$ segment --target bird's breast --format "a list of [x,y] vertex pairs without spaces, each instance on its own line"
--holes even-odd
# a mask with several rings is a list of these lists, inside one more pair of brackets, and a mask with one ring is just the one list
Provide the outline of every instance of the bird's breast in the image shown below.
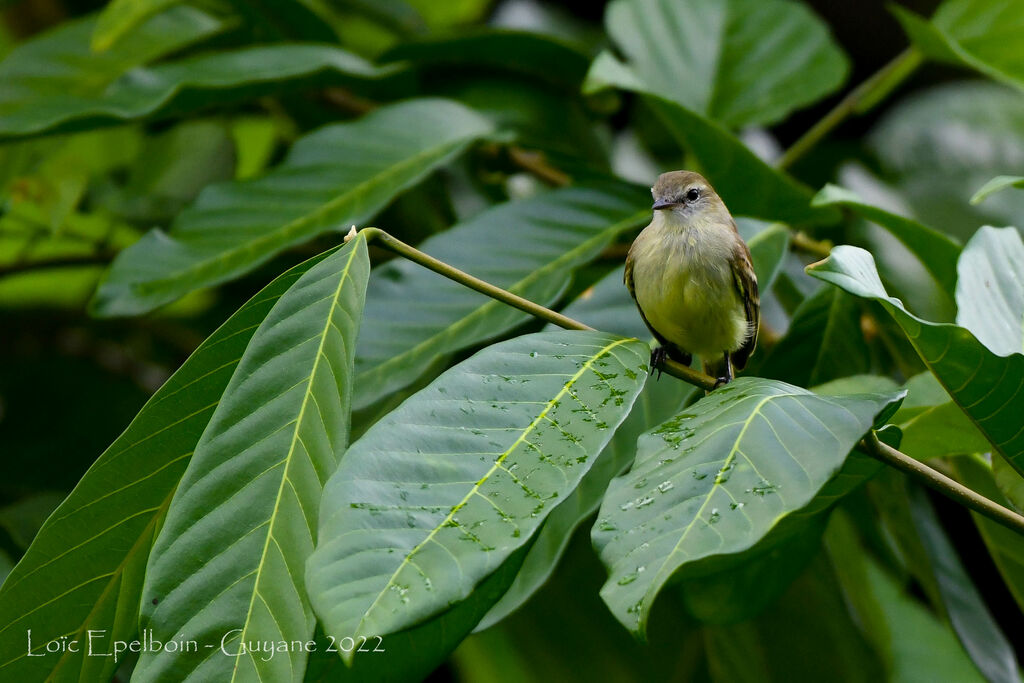
[[731,264],[735,235],[713,232],[732,229],[724,227],[700,226],[678,229],[656,221],[638,237],[632,249],[634,290],[638,304],[651,325],[663,337],[688,352],[704,355],[714,355],[741,347],[747,333],[745,312],[734,283]]

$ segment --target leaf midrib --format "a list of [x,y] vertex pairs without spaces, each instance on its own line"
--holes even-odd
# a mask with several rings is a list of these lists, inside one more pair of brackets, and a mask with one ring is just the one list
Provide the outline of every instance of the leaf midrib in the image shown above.
[[[333,314],[337,307],[345,283],[350,277],[351,266],[362,244],[363,237],[359,236],[353,241],[350,255],[340,275],[338,285],[333,295],[331,304],[325,317],[326,321],[323,328],[312,368],[309,373],[309,380],[304,393],[298,416],[294,424],[292,439],[284,459],[286,463],[275,499],[259,563],[255,571],[255,579],[239,641],[245,643],[249,627],[252,622],[252,614],[257,594],[263,600],[268,612],[273,616],[273,611],[259,592],[260,581],[263,576],[263,568],[274,533],[274,526],[283,496],[296,445],[299,441],[299,433],[312,391],[315,378],[321,359],[326,357],[323,348],[333,321]],[[234,682],[237,678],[241,656],[235,658],[230,681]],[[254,667],[258,670],[253,653],[247,652],[249,658],[254,660]],[[287,641],[287,634],[281,633]]]
[[412,557],[435,537],[437,533],[453,519],[456,512],[466,505],[472,496],[478,494],[480,488],[500,467],[505,460],[547,416],[548,412],[568,393],[583,374],[587,372],[598,359],[603,357],[616,347],[636,340],[622,337],[606,345],[599,351],[590,357],[562,387],[556,396],[546,402],[545,406],[537,416],[520,434],[517,438],[495,461],[490,468],[471,488],[461,501],[452,507],[450,511],[442,521],[433,528],[427,536],[407,553],[400,564],[391,575],[383,588],[378,591],[374,600],[361,616],[354,633],[361,636],[368,617],[372,613],[383,596],[387,594],[401,572],[411,561]]

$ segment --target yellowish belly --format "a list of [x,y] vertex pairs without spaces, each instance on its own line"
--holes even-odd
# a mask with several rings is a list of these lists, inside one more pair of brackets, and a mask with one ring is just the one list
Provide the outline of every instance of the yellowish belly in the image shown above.
[[702,250],[699,243],[687,245],[683,239],[652,240],[650,245],[640,244],[634,254],[633,279],[637,302],[652,327],[663,337],[685,351],[708,358],[739,349],[747,336],[748,328],[744,308],[734,284],[727,253],[714,246]]

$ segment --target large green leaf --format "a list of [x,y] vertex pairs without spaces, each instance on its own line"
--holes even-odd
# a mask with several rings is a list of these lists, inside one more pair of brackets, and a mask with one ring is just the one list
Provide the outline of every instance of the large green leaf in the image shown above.
[[942,298],[944,306],[953,311],[952,293],[957,281],[957,260],[961,251],[960,245],[949,237],[918,222],[867,203],[855,193],[829,183],[815,196],[813,204],[822,206],[831,205],[848,208],[883,228],[899,240],[919,261],[931,277],[934,285],[934,296]]
[[42,116],[48,110],[71,106],[83,98],[96,97],[130,70],[207,38],[221,29],[222,23],[198,10],[188,7],[177,7],[153,17],[138,27],[135,32],[114,49],[101,53],[91,52],[89,42],[96,18],[86,18],[69,22],[17,47],[0,62],[0,80],[5,86],[0,93],[0,130],[5,129],[7,120],[16,120]]
[[958,308],[957,323],[973,333],[978,340],[996,355],[1024,354],[1024,243],[1019,232],[1013,228],[998,229],[986,226],[978,230],[965,247],[958,264],[958,278],[956,286],[956,296]]
[[337,637],[388,636],[436,615],[471,595],[476,586],[528,543],[559,501],[571,493],[628,413],[647,376],[648,347],[644,343],[596,332],[558,331],[524,336],[490,347],[452,369],[379,422],[352,446],[323,493],[319,545],[308,563],[307,578],[311,600],[328,633]]
[[[540,304],[550,304],[560,296],[571,279],[573,269],[592,260],[621,233],[650,219],[649,193],[634,186],[619,183],[574,186],[498,205],[451,229],[426,240],[419,248],[436,258]],[[357,353],[355,407],[363,407],[414,381],[439,356],[494,337],[522,322],[529,316],[400,258],[373,271]]]
[[1011,645],[993,618],[942,526],[924,490],[918,486],[910,490],[910,504],[913,522],[929,561],[928,565],[935,578],[942,601],[942,607],[961,643],[973,662],[991,683],[1017,683],[1021,680],[1015,655]]
[[401,71],[401,66],[377,67],[350,52],[328,45],[290,43],[248,47],[199,55],[153,66],[133,69],[101,91],[76,94],[58,93],[32,100],[32,106],[0,108],[0,139],[112,125],[120,122],[176,116],[214,105],[304,88],[378,81]]
[[608,52],[603,52],[593,62],[583,87],[585,92],[593,93],[612,87],[638,92],[675,139],[691,151],[699,163],[702,172],[710,181],[734,214],[792,223],[836,219],[838,215],[835,209],[810,207],[811,194],[810,189],[762,161],[724,126],[658,94],[656,88],[642,79]]
[[194,454],[172,500],[148,562],[139,625],[163,643],[183,636],[215,647],[186,652],[146,652],[141,655],[134,674],[149,680],[302,680],[307,652],[293,648],[282,656],[269,659],[249,650],[237,657],[222,657],[219,645],[236,652],[243,642],[310,640],[316,620],[305,596],[303,577],[305,559],[314,549],[320,491],[347,446],[354,346],[370,267],[365,239],[359,236],[308,270],[284,294],[257,329],[195,449]]
[[794,110],[818,100],[842,85],[849,67],[844,54],[831,39],[827,26],[802,4],[781,0],[614,0],[606,9],[605,24],[610,36],[626,56],[634,73],[655,94],[677,103],[696,114],[732,127],[776,123]]
[[257,294],[207,339],[147,403],[124,432],[98,459],[72,492],[41,529],[23,559],[0,591],[0,675],[9,680],[106,680],[117,666],[112,657],[84,657],[81,651],[27,658],[26,629],[32,627],[35,652],[47,642],[58,637],[81,638],[90,630],[107,629],[105,646],[116,640],[130,640],[137,629],[137,612],[142,592],[143,572],[153,539],[184,469],[253,333],[284,292],[320,257],[290,269]]
[[937,457],[985,452],[990,448],[988,441],[962,410],[952,400],[932,373],[925,372],[911,378],[905,386],[909,394],[892,420],[904,432],[900,448],[906,454],[921,460]]
[[261,178],[212,186],[203,191],[195,203],[180,214],[168,234],[155,229],[130,248],[120,253],[97,291],[92,310],[101,315],[139,314],[174,300],[191,291],[234,278],[263,263],[281,250],[327,231],[365,222],[403,191],[466,149],[471,143],[493,132],[489,123],[470,110],[450,101],[423,98],[383,107],[354,122],[330,125],[299,139],[282,164]]
[[743,552],[754,545],[790,514],[802,510],[842,465],[853,446],[874,424],[876,417],[901,397],[897,395],[822,396],[781,382],[752,378],[741,378],[707,396],[693,406],[640,438],[636,462],[629,473],[611,483],[592,537],[610,574],[601,594],[616,617],[630,630],[643,636],[654,599],[668,581],[693,568],[701,560]]
[[945,0],[930,21],[895,4],[893,10],[912,42],[928,56],[939,60],[965,66],[993,79],[1000,81],[1024,91],[1024,60],[1021,49],[1021,36],[1024,31],[1024,5],[1016,0]]
[[889,296],[879,278],[871,254],[860,248],[843,245],[834,248],[828,258],[808,267],[808,273],[858,296],[879,301],[898,323],[922,359],[953,399],[965,412],[1000,453],[1019,471],[1024,471],[1024,431],[1021,427],[1019,416],[1024,414],[1024,354],[1018,353],[1000,356],[984,346],[969,330],[954,324],[928,322],[909,313],[898,299]]

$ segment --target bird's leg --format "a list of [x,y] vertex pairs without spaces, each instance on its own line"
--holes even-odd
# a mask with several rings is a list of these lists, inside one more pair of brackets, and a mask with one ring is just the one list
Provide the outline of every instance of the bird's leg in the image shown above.
[[662,379],[662,367],[665,363],[665,359],[669,356],[669,349],[659,345],[651,349],[650,354],[650,372],[653,373],[656,369],[657,373],[657,379]]
[[733,367],[732,365],[730,352],[726,351],[724,354],[724,375],[716,378],[716,382],[713,389],[715,389],[730,382],[734,379]]

